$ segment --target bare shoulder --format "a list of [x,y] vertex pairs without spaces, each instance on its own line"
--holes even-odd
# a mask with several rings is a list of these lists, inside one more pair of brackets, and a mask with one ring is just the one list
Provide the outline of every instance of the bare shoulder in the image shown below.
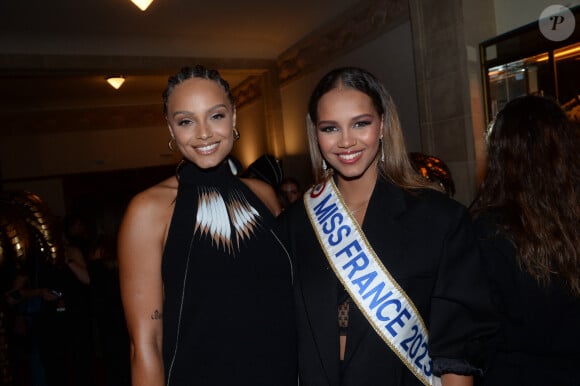
[[130,207],[134,206],[142,210],[162,210],[173,205],[177,194],[178,183],[176,177],[171,177],[139,193],[133,197],[129,205]]
[[132,198],[127,208],[123,222],[129,226],[136,225],[142,230],[149,228],[153,228],[166,230],[169,224],[172,215],[177,192],[178,183],[175,177],[171,177],[139,193]]
[[278,216],[282,210],[280,203],[276,194],[272,186],[261,180],[253,178],[240,178],[241,181],[246,184],[251,191],[267,206],[274,216]]

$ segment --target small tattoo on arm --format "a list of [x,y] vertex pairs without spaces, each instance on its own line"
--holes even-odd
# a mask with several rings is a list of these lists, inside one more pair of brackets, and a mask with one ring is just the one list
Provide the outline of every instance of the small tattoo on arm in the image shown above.
[[151,319],[155,320],[159,320],[162,319],[162,314],[158,311],[160,310],[155,310],[153,314],[151,315]]

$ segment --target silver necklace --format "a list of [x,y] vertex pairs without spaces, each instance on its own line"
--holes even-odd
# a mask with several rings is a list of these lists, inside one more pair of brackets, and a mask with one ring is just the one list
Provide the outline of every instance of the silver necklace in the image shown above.
[[368,201],[368,200],[364,202],[362,202],[364,203],[357,208],[351,210],[350,208],[349,211],[349,212],[354,215],[355,214],[361,210],[367,205]]

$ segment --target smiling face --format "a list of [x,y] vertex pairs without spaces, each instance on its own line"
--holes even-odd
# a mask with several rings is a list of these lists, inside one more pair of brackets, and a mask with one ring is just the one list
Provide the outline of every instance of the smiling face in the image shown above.
[[364,93],[354,89],[339,87],[330,90],[320,98],[317,108],[318,119],[316,126],[318,144],[323,157],[332,167],[341,179],[348,180],[363,178],[376,179],[378,173],[377,168],[379,145],[383,125],[382,120],[375,108],[370,97]]
[[223,88],[216,81],[200,78],[192,78],[184,81],[175,86],[167,100],[167,112],[166,117],[171,135],[174,137],[178,148],[184,157],[204,169],[217,166],[225,159],[232,149],[234,140],[233,135],[233,128],[235,124],[235,111]]

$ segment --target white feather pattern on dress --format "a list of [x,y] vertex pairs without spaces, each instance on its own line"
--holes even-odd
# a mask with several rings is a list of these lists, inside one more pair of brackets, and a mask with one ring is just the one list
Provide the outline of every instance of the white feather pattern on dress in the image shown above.
[[[223,248],[224,251],[231,252],[233,247],[238,250],[242,241],[249,238],[260,224],[260,214],[246,199],[243,195],[234,191],[226,201],[217,190],[210,188],[200,188],[199,198],[194,233],[199,233],[200,236],[206,236],[211,238],[213,244],[219,249]],[[231,236],[233,231],[235,238]]]

